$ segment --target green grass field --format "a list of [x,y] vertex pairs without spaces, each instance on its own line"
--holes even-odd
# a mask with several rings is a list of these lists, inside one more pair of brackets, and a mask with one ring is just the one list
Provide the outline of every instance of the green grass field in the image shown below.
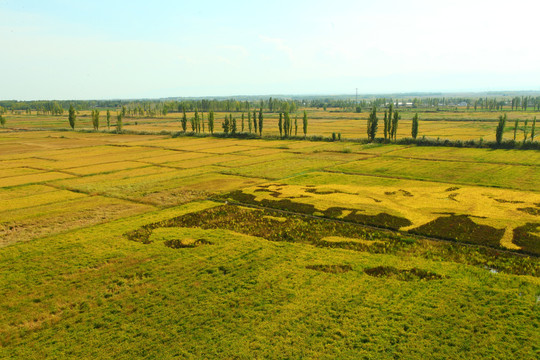
[[[41,359],[151,358],[224,359],[278,358],[283,359],[486,359],[535,359],[540,351],[540,154],[536,151],[470,149],[255,139],[251,140],[89,133],[58,131],[6,131],[0,132],[0,346],[0,358]],[[7,118],[11,128],[41,127],[36,119],[22,120]],[[152,119],[133,127],[153,126]],[[64,125],[51,119],[50,128]],[[329,120],[321,110],[321,123]]]

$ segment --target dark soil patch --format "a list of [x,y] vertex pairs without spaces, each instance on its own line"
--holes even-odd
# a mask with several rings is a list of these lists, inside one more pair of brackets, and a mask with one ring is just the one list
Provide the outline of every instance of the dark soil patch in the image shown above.
[[344,192],[332,189],[323,189],[311,188],[310,188],[303,190],[309,193],[312,193],[320,195],[324,195],[338,193],[342,193]]
[[[331,207],[323,212],[324,216],[330,218],[338,218],[345,209],[352,212],[342,220],[356,223],[380,227],[394,230],[398,230],[399,228],[412,225],[408,219],[383,213],[372,215],[359,214],[362,210],[340,207]],[[274,200],[268,199],[264,199],[260,201],[256,201],[254,195],[244,193],[238,190],[225,195],[225,197],[245,204],[258,205],[270,208],[285,210],[298,213],[313,215],[317,210],[314,205],[297,202],[294,202],[288,199]]]
[[449,188],[448,188],[444,191],[449,192],[456,191],[460,189],[460,187],[451,187]]
[[309,265],[305,267],[308,269],[324,272],[327,273],[344,273],[352,270],[352,266],[347,264],[343,265],[338,264],[336,265]]
[[500,247],[500,241],[504,233],[505,229],[498,229],[485,225],[481,225],[477,224],[470,219],[468,215],[452,215],[438,218],[426,224],[411,230],[408,232],[445,239],[461,241],[468,243],[477,244],[494,247]]
[[456,193],[452,193],[448,195],[448,199],[458,202],[458,200],[456,200],[456,197],[460,194]]
[[513,243],[521,247],[524,252],[540,255],[540,236],[531,233],[536,232],[540,232],[540,223],[528,223],[520,227],[515,228],[513,232]]
[[413,194],[405,190],[400,189],[399,191],[403,194],[403,196],[409,197],[413,197]]
[[170,248],[176,249],[183,248],[194,248],[203,245],[212,245],[213,243],[207,240],[203,239],[199,239],[189,244],[185,244],[179,239],[171,239],[173,240],[168,240],[164,242],[164,245]]
[[386,228],[394,230],[398,230],[399,228],[412,225],[412,224],[408,219],[387,214],[388,213],[380,213],[376,215],[371,215],[359,214],[359,211],[354,209],[347,209],[352,211],[350,214],[344,217],[344,220],[362,224],[371,225],[379,227]]
[[400,270],[394,267],[388,266],[377,266],[379,267],[367,268],[363,271],[369,275],[374,277],[395,278],[399,280],[406,281],[429,280],[439,280],[447,278],[446,276],[442,276],[438,274],[421,269],[413,268],[409,270]]
[[495,198],[494,200],[500,203],[513,203],[511,204],[525,203],[522,201],[512,200],[498,199]]
[[540,208],[527,207],[525,208],[519,208],[516,210],[524,212],[528,214],[536,216],[540,216]]

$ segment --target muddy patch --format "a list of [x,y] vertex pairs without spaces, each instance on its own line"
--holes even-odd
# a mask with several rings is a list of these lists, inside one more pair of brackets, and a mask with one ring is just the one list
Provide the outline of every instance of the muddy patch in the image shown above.
[[212,245],[213,243],[205,239],[172,239],[164,241],[164,245],[170,248],[174,249],[189,248],[193,248],[204,245]]
[[453,240],[469,243],[498,247],[500,246],[500,241],[504,235],[505,229],[498,229],[485,225],[478,224],[471,220],[469,215],[451,215],[440,217],[419,227],[409,230],[412,233],[444,239]]
[[306,266],[307,269],[324,272],[327,273],[344,273],[352,270],[352,269],[351,265],[345,264],[335,264],[333,265],[310,265]]
[[538,255],[540,255],[540,223],[528,223],[513,230],[513,238],[512,242],[520,247],[521,247],[522,251]]
[[388,266],[380,266],[376,267],[363,269],[365,273],[370,276],[382,278],[394,278],[403,281],[435,280],[439,280],[447,278],[447,277],[426,270],[415,268],[409,269],[405,269],[401,270],[394,267]]
[[524,208],[518,208],[517,210],[528,214],[531,215],[536,216],[540,216],[540,208],[526,207]]
[[446,189],[445,192],[451,192],[456,191],[460,189],[460,187],[450,187]]

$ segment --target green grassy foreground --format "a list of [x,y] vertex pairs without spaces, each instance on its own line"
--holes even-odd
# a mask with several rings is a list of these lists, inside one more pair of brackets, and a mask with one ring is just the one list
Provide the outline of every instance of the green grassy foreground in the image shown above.
[[[227,230],[177,227],[154,230],[150,244],[128,240],[123,234],[145,225],[218,205],[210,202],[196,202],[188,205],[125,219],[5,248],[0,253],[1,274],[0,358],[111,358],[120,359],[143,358],[327,358],[434,358],[447,359],[496,358],[500,359],[533,358],[537,355],[540,307],[538,301],[540,282],[536,277],[494,273],[483,268],[437,259],[334,248],[323,248],[304,243],[272,241]],[[400,270],[420,269],[439,276],[434,279],[392,276],[372,276],[366,271],[382,265]],[[182,248],[166,247],[165,240],[172,238],[202,239],[211,244]]]

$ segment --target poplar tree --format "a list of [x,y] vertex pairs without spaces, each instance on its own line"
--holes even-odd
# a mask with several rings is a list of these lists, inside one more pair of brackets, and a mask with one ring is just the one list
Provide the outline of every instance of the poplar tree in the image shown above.
[[243,134],[244,130],[244,114],[242,111],[241,119],[242,123],[241,121],[241,131]]
[[257,123],[258,125],[256,114],[256,110],[254,110],[253,113],[253,119],[254,131],[256,135],[258,131],[258,127]]
[[536,115],[533,120],[531,131],[531,142],[533,142],[534,141],[535,133],[536,117]]
[[0,125],[3,127],[5,127],[6,120],[0,113]]
[[107,129],[110,130],[110,119],[111,117],[110,112],[111,111],[107,110],[106,118],[107,122]]
[[372,111],[370,114],[368,118],[367,126],[367,130],[368,140],[372,142],[373,141],[375,140],[376,135],[378,127],[378,120],[376,112],[376,108],[374,105]]
[[184,107],[183,109],[183,116],[181,120],[182,129],[184,133],[186,132],[187,128],[187,117],[186,112]]
[[213,110],[211,110],[208,117],[208,127],[211,134],[213,134],[214,128],[214,114]]
[[389,124],[388,117],[388,113],[385,109],[384,116],[384,139],[386,140],[388,136]]
[[303,119],[303,129],[304,137],[305,139],[307,135],[308,121],[307,114],[306,110],[304,110]]
[[262,136],[263,126],[263,109],[261,106],[259,113],[259,130],[260,136]]
[[236,118],[234,118],[233,119],[232,114],[230,114],[231,133],[234,134],[236,134],[237,130],[237,125]]
[[122,132],[122,126],[123,128],[122,120],[123,118],[122,113],[120,113],[117,115],[116,132],[118,133]]
[[197,110],[195,110],[194,117],[192,117],[190,122],[191,124],[192,132],[195,132],[196,130],[197,123],[198,119],[198,114]]
[[226,135],[227,134],[229,133],[230,122],[229,121],[229,117],[230,116],[226,115],[223,124],[222,122],[222,127]]
[[524,137],[523,144],[524,142],[524,145],[527,140],[528,135],[528,131],[527,127],[528,125],[528,121],[526,118],[523,129]]
[[291,122],[290,117],[288,112],[286,111],[284,115],[284,132],[286,137],[289,137],[291,134]]
[[392,134],[391,130],[392,126],[393,112],[393,102],[391,102],[389,106],[388,115],[388,120],[387,118],[388,124],[388,134],[390,138],[392,138],[391,134]]
[[298,128],[297,118],[298,118],[296,114],[295,117],[295,124],[294,122],[295,126],[295,136],[297,136],[297,132]]
[[391,129],[391,139],[392,137],[395,141],[397,137],[397,135],[398,124],[400,117],[399,112],[396,110],[394,112]]
[[97,110],[92,110],[91,115],[92,123],[94,131],[97,131],[99,128],[99,111]]
[[502,142],[504,130],[506,124],[507,116],[505,113],[503,117],[503,115],[499,116],[499,121],[498,125],[496,129],[496,141],[499,146]]
[[252,133],[252,129],[251,116],[251,112],[249,110],[249,106],[248,108],[248,112],[247,110],[248,117],[247,121],[248,123],[248,127],[249,133]]
[[515,120],[514,129],[514,134],[513,139],[515,142],[516,138],[518,125],[519,120],[517,119]]
[[414,140],[415,138],[416,140],[418,133],[418,113],[416,113],[412,120],[412,125],[411,134]]
[[69,124],[72,129],[74,129],[75,125],[76,117],[75,110],[72,104],[70,104],[70,107],[68,113],[68,118]]
[[279,119],[278,124],[279,129],[280,137],[282,137],[283,124],[282,123],[282,114],[280,111],[279,115]]

